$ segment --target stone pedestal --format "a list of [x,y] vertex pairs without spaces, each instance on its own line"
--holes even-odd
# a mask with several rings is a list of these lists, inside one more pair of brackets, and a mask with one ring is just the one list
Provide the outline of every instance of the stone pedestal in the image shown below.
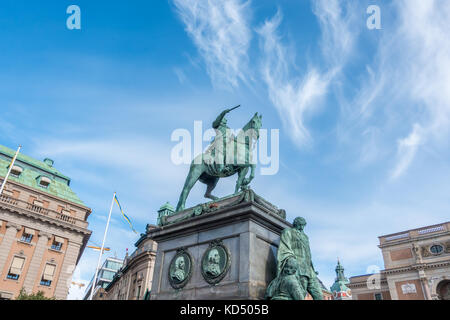
[[[263,299],[268,283],[276,276],[276,256],[281,230],[291,226],[285,219],[285,211],[279,209],[254,193],[251,189],[238,194],[194,207],[163,218],[161,227],[151,230],[149,236],[158,243],[158,247],[151,293],[151,300],[160,299]],[[210,253],[215,247],[221,252],[217,260],[222,259],[219,270],[227,270],[214,279],[214,273],[204,268],[217,252]],[[182,255],[186,264],[182,266],[185,280],[179,282],[174,275],[174,269],[180,265],[176,260]],[[224,262],[224,255],[229,256],[228,265]]]

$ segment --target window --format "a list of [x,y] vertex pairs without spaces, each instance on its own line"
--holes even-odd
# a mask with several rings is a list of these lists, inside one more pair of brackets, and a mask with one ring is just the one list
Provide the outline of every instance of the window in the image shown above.
[[138,286],[137,294],[136,298],[139,299],[141,291],[141,286]]
[[35,233],[35,231],[31,229],[27,228],[25,228],[20,241],[28,243],[31,243],[33,237]]
[[442,253],[443,250],[443,246],[441,245],[432,245],[430,248],[430,252],[433,254],[438,254]]
[[49,186],[51,182],[50,178],[49,178],[45,176],[39,176],[37,179],[38,185],[45,188],[49,188],[47,187]]
[[15,165],[11,168],[11,174],[16,177],[21,176],[19,175],[23,172],[23,168],[19,166]]
[[375,296],[375,300],[384,300],[382,298],[382,294],[380,293],[376,293]]
[[56,268],[56,266],[51,264],[46,264],[45,269],[44,267],[44,272],[42,276],[40,284],[46,286],[50,286],[53,280],[54,273]]
[[13,259],[10,269],[7,276],[8,279],[16,280],[20,277],[21,273],[25,260],[25,258],[15,256]]
[[108,260],[106,264],[106,268],[114,270],[119,270],[122,264],[118,262]]
[[102,279],[112,280],[115,274],[116,273],[111,271],[105,270],[103,270],[101,276]]
[[58,251],[61,251],[62,246],[64,242],[64,239],[59,237],[55,236],[53,242],[51,246],[51,249]]

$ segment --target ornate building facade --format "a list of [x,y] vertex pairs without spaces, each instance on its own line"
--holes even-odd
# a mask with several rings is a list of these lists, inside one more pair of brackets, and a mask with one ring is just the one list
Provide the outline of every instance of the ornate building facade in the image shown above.
[[[91,234],[86,220],[91,212],[70,188],[70,178],[66,177],[53,167],[53,161],[49,159],[39,161],[19,153],[0,199],[0,299],[15,299],[22,288],[28,293],[43,291],[45,296],[60,299],[66,299],[71,281],[72,274]],[[15,152],[8,148],[0,145],[0,184],[3,181]]]
[[151,289],[157,248],[157,243],[149,238],[148,232],[155,227],[147,224],[146,233],[141,235],[140,239],[135,243],[136,249],[130,256],[126,255],[122,268],[118,271],[109,284],[105,287],[105,291],[101,299],[106,300],[138,300],[149,299],[149,294]]
[[352,290],[354,299],[360,300],[377,299],[410,300],[450,300],[450,222],[414,229],[379,237],[379,247],[382,251],[385,269],[378,274],[351,277],[349,286]]

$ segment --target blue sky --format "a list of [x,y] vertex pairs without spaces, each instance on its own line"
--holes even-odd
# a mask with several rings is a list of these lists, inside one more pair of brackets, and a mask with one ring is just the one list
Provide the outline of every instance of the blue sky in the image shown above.
[[[342,261],[348,276],[366,273],[369,266],[384,268],[376,236],[447,221],[450,202],[449,128],[450,124],[450,23],[450,4],[445,0],[347,1],[341,0],[217,1],[182,0],[156,1],[36,1],[4,0],[0,5],[0,98],[0,143],[12,148],[22,143],[24,153],[39,158],[49,157],[55,160],[55,167],[72,178],[72,188],[93,212],[89,220],[93,241],[100,244],[112,194],[116,191],[123,207],[139,231],[143,232],[147,223],[155,223],[157,209],[168,200],[175,206],[189,166],[171,164],[170,153],[175,144],[169,139],[176,128],[193,129],[194,120],[203,120],[206,128],[222,109],[239,104],[243,105],[227,117],[231,128],[241,128],[255,112],[263,113],[263,128],[280,130],[280,171],[274,176],[257,175],[251,187],[272,203],[286,210],[290,222],[297,216],[305,216],[316,267],[327,287],[333,283],[337,256]],[[137,238],[115,208],[107,244],[118,257],[123,257],[127,248],[132,251]],[[94,273],[97,253],[86,249],[73,280],[87,283]],[[81,7],[81,30],[68,30],[66,9],[71,3]],[[382,29],[370,31],[366,25],[368,5],[380,5]],[[219,183],[216,193],[222,197],[234,191],[235,176]],[[204,185],[195,186],[188,200],[188,206],[203,202]],[[82,292],[73,287],[69,296],[76,299]]]

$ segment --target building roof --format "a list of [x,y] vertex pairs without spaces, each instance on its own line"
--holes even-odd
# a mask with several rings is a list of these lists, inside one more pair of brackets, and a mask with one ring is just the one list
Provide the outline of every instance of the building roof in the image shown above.
[[[14,181],[35,189],[39,189],[49,194],[77,204],[84,205],[84,204],[72,190],[70,187],[70,178],[61,173],[53,167],[53,161],[48,158],[46,162],[37,160],[21,153],[20,152],[14,165],[21,167],[24,171],[18,176],[10,175],[7,181]],[[10,163],[16,151],[4,146],[0,145],[0,176],[5,177],[9,168]],[[39,178],[43,176],[49,178],[51,181],[50,185],[46,188],[42,187],[38,184]]]
[[347,285],[349,282],[347,278],[345,277],[344,273],[344,269],[340,262],[338,258],[336,269],[335,267],[336,277],[334,284],[330,288],[333,293],[336,292],[340,292],[347,291],[348,289]]

